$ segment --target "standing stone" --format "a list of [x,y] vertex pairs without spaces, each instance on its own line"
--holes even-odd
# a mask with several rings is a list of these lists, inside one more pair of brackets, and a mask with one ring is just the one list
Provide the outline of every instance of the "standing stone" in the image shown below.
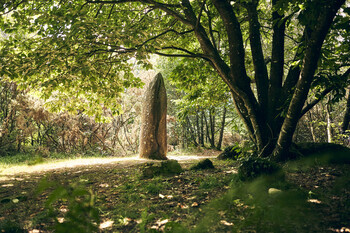
[[167,103],[166,90],[164,85],[164,81],[162,76],[159,72],[153,79],[146,90],[144,95],[144,99],[142,105],[141,121],[140,146],[139,151],[141,159],[142,158],[161,160],[166,160],[167,146],[166,118],[167,114]]

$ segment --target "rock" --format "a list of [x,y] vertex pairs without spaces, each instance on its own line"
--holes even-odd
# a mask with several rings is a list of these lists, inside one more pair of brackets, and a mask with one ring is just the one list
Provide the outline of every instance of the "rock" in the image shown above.
[[174,175],[179,174],[184,171],[183,170],[181,166],[178,162],[177,160],[169,160],[161,163],[161,174],[166,175]]
[[240,148],[236,146],[232,145],[225,148],[223,152],[217,157],[220,160],[225,160],[229,159],[233,160],[237,160],[237,159],[241,153]]
[[180,164],[175,160],[169,160],[159,163],[150,163],[146,164],[144,168],[142,168],[142,178],[152,178],[156,176],[161,176],[159,175],[166,176],[177,175],[184,171],[183,170]]
[[275,163],[264,158],[256,157],[251,157],[242,161],[241,164],[238,169],[238,175],[240,179],[244,181],[246,180],[250,180],[256,178],[261,175],[269,175],[275,173],[277,173],[281,169],[279,165]]
[[141,126],[140,141],[139,154],[141,158],[153,159],[158,160],[166,160],[167,148],[166,118],[167,112],[167,103],[166,90],[164,85],[164,81],[162,76],[159,72],[151,82],[145,92],[144,98],[142,106],[141,121]]
[[196,170],[209,169],[213,169],[215,168],[211,160],[207,159],[205,159],[199,162],[195,165],[191,167],[191,170]]
[[315,157],[320,161],[323,163],[330,164],[350,164],[350,148],[338,144],[332,143],[300,143],[296,145],[296,146],[299,152],[305,156],[306,157]]
[[272,195],[281,193],[282,191],[282,190],[274,188],[269,188],[268,190],[268,194]]

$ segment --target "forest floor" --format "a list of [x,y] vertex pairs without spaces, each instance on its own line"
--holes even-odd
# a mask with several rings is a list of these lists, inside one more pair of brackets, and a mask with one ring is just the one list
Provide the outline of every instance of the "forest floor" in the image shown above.
[[[71,160],[69,165],[52,168],[47,164],[39,170],[39,166],[27,173],[20,170],[3,170],[0,176],[0,232],[86,232],[90,231],[111,232],[261,232],[350,232],[350,165],[329,165],[314,163],[304,166],[306,162],[285,164],[283,169],[285,176],[263,177],[247,183],[237,180],[238,161],[222,161],[212,158],[218,154],[212,152],[177,157],[184,170],[180,175],[165,177],[143,178],[140,171],[147,161],[135,159],[119,161],[99,161],[82,164]],[[216,169],[194,171],[189,169],[197,160],[210,156]],[[93,214],[98,213],[99,218]],[[91,229],[89,223],[93,223]],[[98,226],[98,230],[92,228]]]

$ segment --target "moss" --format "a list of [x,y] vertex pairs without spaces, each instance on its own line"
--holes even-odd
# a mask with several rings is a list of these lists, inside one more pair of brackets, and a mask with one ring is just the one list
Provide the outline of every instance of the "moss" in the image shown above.
[[168,176],[180,174],[183,170],[180,164],[175,160],[167,160],[160,163],[150,163],[146,164],[142,169],[141,167],[142,174],[142,178],[153,178],[153,177],[162,175],[164,176]]
[[297,144],[297,147],[298,151],[306,157],[316,157],[327,164],[350,164],[350,148],[338,144],[332,143],[299,143],[301,144]]
[[227,147],[224,150],[217,158],[221,160],[225,160],[229,159],[233,160],[237,160],[241,153],[241,149],[238,146],[232,145]]
[[272,174],[280,170],[280,167],[275,163],[267,159],[256,157],[251,157],[242,161],[241,165],[239,166],[238,173],[240,179],[243,180],[250,180],[255,178],[261,175],[267,175]]
[[189,169],[194,170],[198,170],[209,169],[213,169],[215,168],[211,160],[207,159],[205,159],[201,161],[196,164]]

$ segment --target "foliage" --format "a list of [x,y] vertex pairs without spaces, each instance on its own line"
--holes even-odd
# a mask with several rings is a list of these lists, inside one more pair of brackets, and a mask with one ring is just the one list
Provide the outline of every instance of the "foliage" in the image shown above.
[[[48,197],[45,205],[49,210],[49,216],[54,219],[55,223],[54,228],[55,232],[97,232],[100,222],[100,218],[98,209],[94,206],[95,204],[95,196],[91,190],[87,190],[83,187],[75,185],[62,185],[55,183],[51,183],[45,180],[44,180],[39,184],[38,191],[39,193],[49,188],[54,188]],[[67,211],[60,222],[56,209],[55,204],[58,202],[62,202],[66,203],[67,207]]]
[[[23,87],[30,87],[41,92],[43,97],[52,96],[63,103],[61,108],[72,111],[76,109],[89,115],[95,113],[97,119],[101,118],[104,108],[110,108],[113,115],[119,111],[117,100],[126,87],[140,86],[140,80],[134,77],[131,70],[132,62],[149,67],[148,58],[151,53],[169,57],[201,58],[202,62],[181,60],[176,70],[181,74],[189,70],[194,75],[189,78],[184,75],[180,75],[175,78],[182,83],[181,89],[188,90],[188,101],[201,96],[219,96],[220,100],[226,100],[230,92],[239,115],[246,127],[250,138],[256,143],[259,152],[269,155],[283,156],[289,148],[298,121],[311,88],[323,89],[316,100],[320,100],[331,91],[336,90],[334,96],[340,97],[348,76],[349,66],[347,59],[349,50],[339,41],[347,43],[349,37],[348,28],[349,10],[344,0],[330,1],[318,0],[314,2],[304,1],[252,1],[224,2],[215,0],[202,2],[188,0],[180,2],[164,1],[117,1],[111,2],[78,0],[80,1],[53,1],[49,3],[42,1],[5,1],[0,9],[6,16],[1,19],[1,27],[4,32],[0,60],[3,65],[0,74],[20,82]],[[206,80],[213,81],[218,88],[224,87],[224,91],[212,92]],[[215,147],[214,135],[210,147]],[[207,62],[213,69],[209,69],[203,62]],[[223,82],[216,82],[219,76]],[[191,111],[199,111],[194,107]],[[331,82],[321,81],[331,79]]]
[[44,102],[33,94],[23,92],[19,91],[16,85],[5,81],[1,81],[2,95],[0,95],[0,99],[3,104],[2,108],[0,128],[0,156],[11,155],[22,152],[49,158],[51,153],[77,153],[85,155],[90,154],[99,154],[112,155],[116,153],[126,154],[131,153],[136,153],[138,145],[139,118],[136,116],[140,113],[139,99],[140,94],[129,91],[130,96],[126,96],[123,100],[123,107],[124,113],[116,117],[113,117],[110,110],[104,110],[104,117],[111,119],[106,122],[96,122],[96,118],[92,118],[81,112],[76,114],[70,114],[66,112],[53,113],[48,111]]

